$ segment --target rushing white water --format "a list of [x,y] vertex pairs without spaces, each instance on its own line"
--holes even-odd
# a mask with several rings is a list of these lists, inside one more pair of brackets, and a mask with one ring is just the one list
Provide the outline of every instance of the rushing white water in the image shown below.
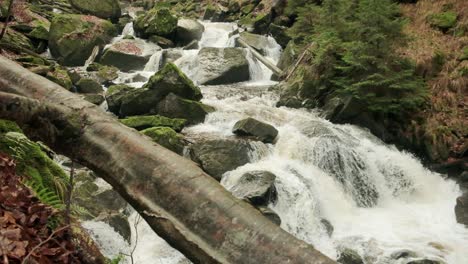
[[[392,254],[401,250],[408,250],[416,253],[418,257],[438,260],[451,264],[468,264],[468,229],[456,223],[453,207],[460,190],[455,183],[423,167],[418,159],[382,142],[363,129],[350,125],[335,125],[321,118],[318,112],[274,107],[279,97],[270,79],[272,73],[249,54],[249,58],[252,81],[234,85],[201,87],[204,97],[203,102],[215,107],[217,111],[208,115],[204,123],[184,129],[184,133],[189,137],[231,137],[234,123],[243,118],[251,117],[274,125],[279,131],[277,142],[257,149],[263,153],[253,153],[252,162],[224,175],[221,183],[228,189],[233,188],[233,179],[250,170],[268,170],[277,176],[275,183],[278,194],[278,202],[269,205],[282,219],[281,227],[297,237],[309,243],[335,260],[342,248],[352,248],[364,257],[365,264],[406,263],[412,259],[393,259]],[[138,263],[189,263],[176,251],[172,249],[143,222],[138,227],[140,236],[135,255]],[[206,30],[200,42],[200,47],[233,47],[237,28],[231,23],[204,23]],[[175,62],[189,77],[196,79],[196,58],[198,50],[182,51],[182,57]],[[281,50],[270,37],[271,44],[267,53],[267,58],[277,63]],[[334,227],[333,234],[329,236],[323,223],[324,218]],[[148,77],[157,69],[147,66],[146,71],[137,73]],[[150,65],[160,64],[156,54]],[[132,246],[119,244],[123,252]],[[111,246],[106,250],[115,254],[119,252]],[[106,234],[118,239],[113,233],[105,231]],[[132,76],[121,75],[122,81]],[[143,82],[134,82],[137,87]],[[136,218],[132,213],[131,222]]]

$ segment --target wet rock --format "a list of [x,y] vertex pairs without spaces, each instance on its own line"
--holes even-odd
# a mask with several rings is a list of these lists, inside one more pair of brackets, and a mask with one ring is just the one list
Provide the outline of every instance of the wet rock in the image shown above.
[[121,9],[118,0],[101,0],[97,1],[91,0],[69,0],[70,4],[75,8],[84,13],[96,16],[101,18],[108,19],[108,18],[112,19],[116,19],[120,17],[121,13]]
[[152,127],[141,131],[141,133],[151,138],[155,142],[164,147],[180,155],[184,154],[183,153],[184,145],[183,137],[176,132],[172,129],[168,127]]
[[248,199],[252,204],[257,205],[265,205],[276,202],[277,198],[277,193],[274,184],[276,177],[273,173],[266,171],[252,171],[242,175],[234,180],[235,181],[230,180],[230,184],[233,186],[228,189],[235,197],[242,199]]
[[108,224],[128,242],[132,241],[131,240],[131,229],[129,221],[128,223],[128,218],[124,215],[116,213],[112,214],[110,214],[101,216],[94,220],[102,221]]
[[261,206],[256,208],[267,218],[271,221],[279,226],[281,225],[281,219],[278,214],[271,209],[267,207]]
[[160,36],[154,35],[149,37],[149,41],[150,41],[156,44],[164,49],[171,48],[175,47],[175,45],[173,41],[169,39]]
[[199,67],[198,72],[200,84],[209,85],[229,84],[238,82],[247,81],[250,79],[249,65],[246,57],[246,53],[243,49],[237,48],[214,48],[210,47],[208,48],[202,48],[198,55]]
[[101,85],[96,81],[92,79],[88,78],[82,78],[77,82],[76,87],[78,92],[87,94],[88,93],[94,94],[103,92],[103,89]]
[[203,25],[199,22],[196,20],[183,18],[178,20],[177,25],[176,36],[177,42],[183,45],[185,45],[195,40],[200,40],[202,36],[205,29]]
[[[167,104],[165,102],[163,106],[159,107],[160,102],[170,93],[177,95],[185,99],[196,100],[200,100],[202,96],[200,89],[194,85],[192,81],[173,64],[169,63],[164,66],[165,67],[153,75],[150,79],[142,88],[131,91],[122,97],[121,106],[119,113],[119,115],[123,117],[132,115],[155,114],[160,111],[169,117],[185,118],[184,116],[190,117],[189,121],[196,121],[192,118],[200,116],[200,107],[196,107],[197,104],[189,104],[194,105],[193,109],[189,107],[185,108],[188,104],[180,103],[171,107],[168,111],[165,111]],[[183,111],[185,110],[189,111],[184,114],[178,111]],[[171,110],[175,113],[171,114],[169,110]],[[176,100],[173,102],[180,102],[180,100]],[[198,117],[197,121],[201,119]],[[195,112],[189,112],[193,110]]]
[[[268,38],[262,35],[255,34],[247,32],[241,32],[240,34],[240,38],[245,41],[248,45],[252,47],[256,50],[263,55],[267,55],[267,50],[269,46],[269,42]],[[238,44],[237,45],[238,47],[242,47]]]
[[199,49],[199,42],[196,40],[194,40],[182,48],[185,50],[188,50]]
[[212,107],[196,101],[185,99],[172,93],[170,93],[167,97],[158,103],[157,112],[160,115],[172,118],[179,118],[186,119],[189,124],[196,124],[204,122],[206,115],[216,110]]
[[342,250],[337,261],[342,264],[364,264],[362,257],[354,250],[346,248]]
[[407,263],[408,264],[444,264],[443,262],[435,260],[426,259],[423,259],[419,260],[414,260]]
[[107,102],[109,111],[113,113],[118,115],[119,113],[123,97],[129,92],[135,89],[134,87],[131,87],[127,85],[121,84],[117,85],[113,85],[108,88],[105,94],[105,98]]
[[281,55],[280,59],[277,65],[280,69],[285,70],[286,70],[294,64],[296,60],[299,55],[299,52],[293,41],[289,42]]
[[206,140],[198,142],[191,146],[191,156],[194,161],[200,164],[204,171],[206,172],[214,178],[220,181],[222,176],[225,172],[233,170],[240,166],[244,165],[250,162],[249,156],[253,149],[248,141],[244,140],[222,139],[216,139],[212,140]]
[[68,90],[72,90],[72,85],[73,87],[72,81],[66,69],[62,67],[57,65],[57,66],[52,67],[45,75],[46,78],[54,82]]
[[60,14],[55,16],[50,27],[49,44],[49,48],[51,53],[54,58],[58,59],[59,63],[66,66],[82,66],[92,53],[96,46],[102,47],[108,42],[117,34],[117,30],[110,22],[93,16]]
[[165,8],[154,8],[149,11],[139,16],[134,23],[134,28],[136,33],[140,36],[144,37],[148,37],[154,35],[171,38],[172,35],[176,32],[178,20],[170,13],[169,9]]
[[175,61],[183,56],[182,51],[181,51],[177,49],[170,49],[168,50],[164,50],[163,53],[162,58],[161,65],[165,65],[168,63],[174,63]]
[[321,219],[320,223],[324,226],[327,233],[329,237],[331,237],[334,231],[334,228],[332,224],[326,219]]
[[265,143],[273,143],[276,138],[278,134],[278,130],[270,125],[252,118],[247,118],[237,122],[234,126],[233,133],[240,136],[251,136]]
[[468,227],[468,192],[465,192],[465,194],[457,198],[457,202],[455,207],[455,211],[456,219],[458,223],[463,224],[467,227]]
[[136,116],[130,117],[123,119],[118,120],[125,125],[134,128],[138,130],[143,130],[154,127],[168,127],[176,131],[176,132],[180,132],[184,127],[186,123],[186,119],[173,119],[162,116],[154,115],[149,116]]
[[140,39],[123,39],[113,44],[108,48],[104,52],[100,62],[105,65],[111,65],[116,67],[123,71],[139,70],[143,69],[150,58],[154,53],[162,49],[156,45],[150,45],[146,43]]
[[396,260],[403,258],[415,258],[419,255],[417,253],[409,250],[400,250],[393,253],[392,253],[390,257],[393,259],[398,259]]

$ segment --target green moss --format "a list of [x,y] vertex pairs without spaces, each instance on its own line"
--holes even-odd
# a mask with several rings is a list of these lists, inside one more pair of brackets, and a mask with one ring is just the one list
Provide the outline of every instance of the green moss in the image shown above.
[[467,60],[468,60],[468,46],[465,46],[462,50],[462,54],[459,59],[462,61]]
[[457,13],[456,13],[452,11],[448,11],[444,12],[435,14],[432,14],[427,17],[427,20],[431,26],[439,29],[445,32],[455,26],[457,22],[457,17],[458,17]]
[[134,26],[136,32],[143,36],[147,37],[153,35],[168,36],[175,32],[177,25],[177,18],[171,14],[169,9],[165,8],[154,8],[145,14],[139,16],[136,20]]
[[161,98],[162,98],[171,92],[185,98],[196,100],[200,100],[202,98],[202,94],[200,90],[175,64],[171,63],[167,63],[164,68],[159,71],[151,77],[149,81],[144,85],[144,88],[152,89],[157,90]]
[[68,90],[71,90],[72,86],[72,81],[66,69],[62,67],[58,66],[57,67],[53,67],[52,70],[47,73],[46,78],[54,82]]
[[26,181],[34,184],[35,185],[41,185],[49,191],[51,191],[63,197],[63,192],[68,181],[68,176],[60,167],[43,152],[40,145],[28,139],[27,137],[20,133],[14,132],[10,132],[5,134],[0,135],[0,152],[5,153],[13,157],[17,163],[17,170],[18,174],[27,177]]
[[0,134],[3,134],[9,132],[15,132],[22,133],[22,131],[21,129],[15,122],[7,120],[0,119]]
[[94,15],[98,17],[105,18],[116,18],[120,17],[121,13],[121,9],[118,1],[114,0],[98,0],[100,1],[92,0],[70,0],[71,5],[81,11],[85,13]]
[[127,126],[137,129],[137,130],[141,130],[153,127],[167,127],[171,128],[176,131],[181,131],[184,127],[186,123],[186,119],[179,119],[177,118],[173,119],[161,116],[155,115],[149,116],[135,116],[126,118],[119,121]]
[[172,129],[168,127],[155,127],[149,128],[140,132],[143,134],[150,137],[153,141],[168,149],[180,154],[182,154],[184,146],[183,143],[183,137],[176,132]]

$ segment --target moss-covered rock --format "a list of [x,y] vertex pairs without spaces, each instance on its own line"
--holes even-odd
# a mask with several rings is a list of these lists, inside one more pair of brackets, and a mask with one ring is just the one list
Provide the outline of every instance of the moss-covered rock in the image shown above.
[[443,12],[429,15],[427,18],[427,20],[431,26],[436,28],[444,32],[445,32],[452,28],[456,25],[458,16],[454,11],[445,11],[447,12]]
[[138,130],[143,130],[154,127],[167,127],[172,129],[177,132],[179,132],[183,129],[187,122],[185,119],[174,118],[174,119],[162,116],[156,115],[149,116],[134,116],[118,120],[123,124],[130,127],[134,128]]
[[82,95],[83,99],[93,104],[97,105],[101,105],[105,100],[104,96],[101,94],[90,93]]
[[115,19],[119,18],[121,14],[121,9],[119,3],[119,1],[115,0],[98,0],[100,1],[92,0],[68,0],[73,7],[86,14],[93,15],[101,18],[108,19],[108,18]]
[[53,67],[47,73],[45,77],[50,80],[54,82],[68,90],[72,90],[72,81],[66,69],[58,65]]
[[59,15],[56,15],[51,24],[49,39],[49,46],[51,53],[62,65],[69,66],[82,66],[92,53],[96,46],[102,47],[108,42],[117,34],[117,30],[109,21],[103,20],[93,16],[79,15],[68,15],[63,14]]
[[[17,51],[22,49],[33,50],[35,49],[33,44],[31,40],[24,35],[11,28],[9,28],[4,36],[0,41],[0,44],[5,47],[3,48],[15,50]],[[4,24],[0,22],[0,28],[4,28]]]
[[158,91],[161,95],[163,97],[171,92],[184,98],[194,100],[198,100],[202,99],[202,94],[199,87],[195,86],[193,82],[173,63],[167,63],[161,70],[154,74],[144,86],[146,88]]
[[144,135],[149,136],[153,141],[170,150],[178,154],[183,154],[184,145],[182,136],[172,129],[168,127],[155,127],[149,128],[141,131]]
[[216,111],[213,107],[206,105],[202,103],[190,100],[184,99],[172,93],[171,93],[158,104],[157,113],[160,115],[172,118],[181,118],[186,119],[189,124],[196,124],[204,122],[205,118],[207,114]]
[[172,15],[168,8],[154,8],[145,14],[139,16],[136,20],[134,24],[134,28],[137,34],[143,37],[148,37],[152,35],[157,35],[166,37],[174,34],[177,28],[177,18]]
[[103,90],[102,86],[98,82],[93,79],[89,78],[81,78],[76,84],[77,91],[80,93],[99,93],[103,92]]
[[105,96],[108,106],[109,111],[117,115],[119,114],[120,109],[122,101],[122,99],[126,94],[127,93],[135,89],[136,88],[127,85],[121,84],[117,85],[113,85],[108,88],[105,94]]
[[123,39],[115,43],[105,50],[100,62],[105,65],[111,65],[116,67],[123,71],[142,70],[152,55],[161,48],[155,45],[151,46],[146,43],[140,39]]
[[133,115],[139,115],[156,114],[159,102],[170,93],[192,100],[200,100],[202,96],[199,88],[194,85],[190,79],[184,74],[172,63],[168,63],[165,67],[155,74],[150,79],[142,88],[131,91],[127,93],[122,97],[119,115],[122,117]]

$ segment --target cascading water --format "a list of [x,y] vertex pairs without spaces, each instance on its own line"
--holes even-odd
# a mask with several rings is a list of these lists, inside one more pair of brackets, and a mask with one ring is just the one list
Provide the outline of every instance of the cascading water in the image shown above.
[[[271,124],[279,130],[279,135],[276,143],[260,147],[256,145],[252,154],[252,162],[223,175],[222,183],[228,190],[234,188],[234,179],[249,171],[256,170],[267,170],[276,175],[275,185],[278,195],[276,203],[268,205],[281,217],[281,227],[295,236],[312,244],[319,250],[335,259],[343,248],[353,249],[363,256],[365,264],[406,263],[413,259],[429,258],[452,264],[468,264],[468,229],[456,222],[453,208],[460,191],[455,183],[424,168],[418,160],[409,153],[399,151],[394,147],[385,144],[365,130],[351,125],[335,125],[321,118],[318,112],[275,107],[278,95],[270,80],[271,72],[249,54],[249,58],[252,81],[245,83],[221,86],[201,86],[204,97],[203,102],[216,108],[216,112],[209,114],[204,123],[184,129],[186,137],[231,137],[234,124],[240,119],[251,117]],[[135,251],[136,263],[189,263],[181,254],[171,248],[151,231],[145,222],[138,225],[140,237]],[[226,23],[203,23],[206,30],[200,42],[200,47],[233,47],[237,28],[234,24]],[[188,75],[196,81],[197,57],[198,50],[180,51],[183,56],[174,62]],[[118,235],[111,233],[94,222],[88,223],[96,236],[111,236],[118,241]],[[266,56],[274,62],[279,59],[280,47],[270,38],[270,45]],[[414,252],[412,258],[394,259],[395,252],[403,250]],[[117,255],[116,249],[104,243],[107,255]],[[137,73],[148,77],[153,73],[147,64],[146,71]],[[334,230],[330,236],[324,220],[331,224]],[[127,245],[119,251],[127,252],[132,247]],[[159,64],[159,59],[155,58],[150,64]],[[124,82],[128,75],[122,75],[120,79]],[[133,212],[130,221],[137,216]],[[142,84],[136,81],[135,86]]]

